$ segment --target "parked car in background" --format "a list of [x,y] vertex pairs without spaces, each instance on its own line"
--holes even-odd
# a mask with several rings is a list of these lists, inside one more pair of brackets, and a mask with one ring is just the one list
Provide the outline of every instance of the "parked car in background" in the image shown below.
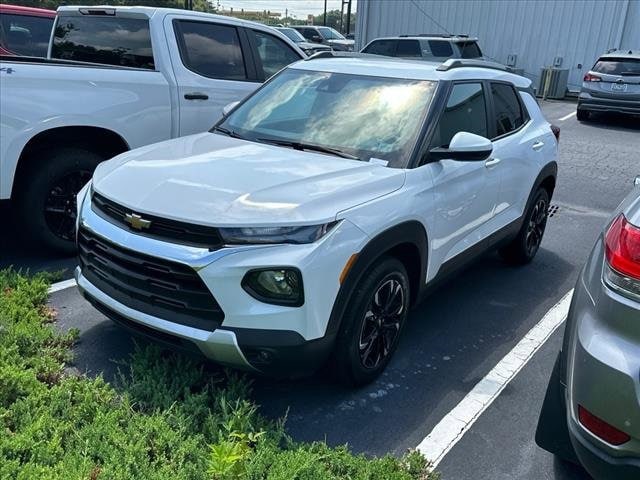
[[327,45],[336,51],[353,51],[355,42],[346,38],[336,30],[332,28],[324,26],[302,25],[294,25],[290,27],[300,32],[309,42]]
[[0,55],[16,55],[36,57],[46,57],[52,28],[56,12],[51,10],[19,6],[0,4]]
[[224,105],[243,98],[281,68],[307,56],[284,35],[264,25],[223,16],[180,10],[139,7],[61,7],[58,11],[50,59],[4,57],[0,63],[0,135],[0,199],[14,199],[17,203],[18,218],[23,220],[20,229],[47,247],[66,252],[75,251],[75,195],[89,179],[97,164],[126,150],[162,140],[208,130],[220,118]]
[[82,295],[108,317],[134,331],[168,344],[193,350],[223,364],[278,376],[297,376],[311,373],[328,360],[347,384],[365,384],[380,375],[393,355],[411,305],[416,304],[431,283],[487,249],[499,248],[504,259],[517,265],[532,261],[540,246],[556,181],[557,131],[545,120],[525,78],[472,61],[453,60],[441,65],[354,54],[334,55],[338,58],[315,57],[289,66],[238,105],[210,131],[127,152],[99,166],[91,183],[79,194],[78,235],[80,265],[75,274]]
[[591,113],[598,112],[608,112],[640,115],[640,50],[628,50],[626,51],[614,51],[600,57],[592,68],[584,77],[578,100],[577,111],[577,119],[581,121],[589,120]]
[[476,38],[471,38],[466,35],[422,34],[418,35],[403,35],[395,37],[387,37],[375,39],[368,43],[361,51],[365,53],[395,57],[419,59],[430,61],[441,62],[451,58],[482,60],[484,58]]
[[300,32],[293,28],[289,27],[277,27],[277,29],[295,43],[301,49],[308,55],[312,55],[318,52],[323,51],[330,51],[332,50],[330,46],[319,43],[308,42],[302,35]]
[[636,186],[615,212],[597,241],[585,266],[579,275],[566,323],[563,345],[553,370],[540,416],[536,440],[541,447],[567,460],[579,461],[596,480],[637,480],[640,475],[640,183],[637,179]]

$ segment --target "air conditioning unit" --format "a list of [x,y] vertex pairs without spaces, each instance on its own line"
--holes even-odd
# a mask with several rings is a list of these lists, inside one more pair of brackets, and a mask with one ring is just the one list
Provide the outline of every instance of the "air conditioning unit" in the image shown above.
[[568,69],[561,69],[549,67],[546,67],[541,69],[540,77],[537,90],[537,96],[555,99],[563,99],[566,95],[569,71]]

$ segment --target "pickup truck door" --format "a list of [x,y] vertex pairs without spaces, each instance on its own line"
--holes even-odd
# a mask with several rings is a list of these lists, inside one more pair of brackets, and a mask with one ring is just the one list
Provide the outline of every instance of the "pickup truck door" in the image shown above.
[[[493,155],[486,160],[478,161],[459,161],[446,159],[429,163],[425,167],[430,168],[433,181],[434,205],[426,205],[425,208],[435,208],[436,237],[430,239],[435,254],[441,262],[447,261],[482,241],[485,236],[486,224],[493,218],[500,186],[500,176],[496,167],[498,158]],[[488,100],[485,87],[482,82],[463,82],[452,85],[446,105],[439,119],[429,148],[447,146],[454,135],[462,130],[486,137],[490,136],[487,117]]]
[[223,108],[228,104],[242,99],[262,84],[257,76],[250,45],[243,27],[228,23],[219,22],[198,18],[185,18],[180,15],[168,15],[165,19],[165,29],[171,55],[171,61],[177,85],[179,112],[179,136],[208,131],[221,116]]

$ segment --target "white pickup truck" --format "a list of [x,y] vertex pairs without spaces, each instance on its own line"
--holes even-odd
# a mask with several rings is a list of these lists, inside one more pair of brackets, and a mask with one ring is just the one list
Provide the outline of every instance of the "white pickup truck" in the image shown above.
[[241,99],[261,85],[263,81],[288,64],[305,57],[304,53],[283,34],[263,25],[222,16],[170,9],[139,7],[61,7],[54,25],[47,59],[0,57],[0,200],[15,200],[21,229],[40,244],[62,252],[74,252],[75,195],[89,179],[98,163],[130,149],[176,137],[209,130],[221,115],[224,106]]

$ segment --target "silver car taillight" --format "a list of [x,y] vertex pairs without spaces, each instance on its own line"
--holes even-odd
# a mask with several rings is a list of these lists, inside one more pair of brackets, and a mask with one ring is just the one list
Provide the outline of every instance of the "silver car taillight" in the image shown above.
[[624,214],[620,214],[611,224],[605,236],[605,252],[607,264],[604,269],[603,275],[605,283],[612,288],[624,294],[630,295],[640,300],[640,229],[628,222]]

